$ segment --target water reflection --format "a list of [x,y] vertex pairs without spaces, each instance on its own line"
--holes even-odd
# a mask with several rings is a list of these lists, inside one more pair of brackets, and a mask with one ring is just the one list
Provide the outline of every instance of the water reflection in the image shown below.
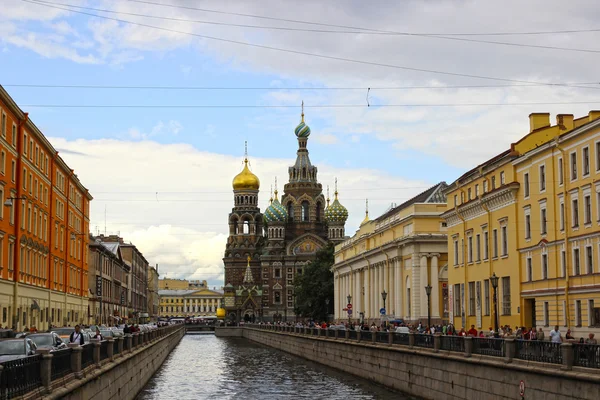
[[279,351],[253,343],[241,338],[217,338],[213,335],[186,335],[162,367],[138,396],[137,400],[190,399],[296,399],[300,398],[355,399],[392,399],[399,400],[406,397],[365,381]]

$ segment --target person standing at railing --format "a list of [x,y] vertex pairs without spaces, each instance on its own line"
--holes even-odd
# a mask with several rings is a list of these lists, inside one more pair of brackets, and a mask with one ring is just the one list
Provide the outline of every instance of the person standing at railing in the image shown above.
[[562,343],[563,341],[563,339],[559,330],[559,329],[558,325],[556,325],[553,330],[550,331],[550,339],[552,343]]
[[476,330],[474,325],[471,325],[471,327],[468,332],[468,336],[475,337],[477,337],[477,330]]
[[598,343],[596,338],[595,340],[595,337],[594,333],[589,333],[588,337],[585,341],[586,344],[595,345],[599,344]]
[[95,339],[102,340],[103,340],[103,336],[102,336],[98,327],[96,327],[96,332],[93,338]]
[[83,345],[84,343],[84,339],[83,335],[80,330],[80,326],[79,325],[75,325],[75,330],[71,334],[69,339],[71,344],[72,343]]

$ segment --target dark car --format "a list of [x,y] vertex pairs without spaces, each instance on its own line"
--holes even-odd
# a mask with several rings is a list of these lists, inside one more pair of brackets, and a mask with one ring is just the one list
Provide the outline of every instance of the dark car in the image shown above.
[[0,363],[13,360],[27,357],[35,354],[37,347],[36,345],[30,338],[26,337],[27,338],[13,339],[8,339],[0,340]]
[[62,349],[67,348],[66,342],[61,339],[55,331],[50,333],[41,333],[31,334],[27,336],[30,339],[35,343],[38,349],[47,349],[51,351],[54,351]]

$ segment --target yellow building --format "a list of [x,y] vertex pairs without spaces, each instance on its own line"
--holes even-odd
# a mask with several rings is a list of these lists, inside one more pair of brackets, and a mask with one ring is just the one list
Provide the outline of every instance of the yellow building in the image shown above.
[[576,337],[582,337],[591,331],[598,331],[600,316],[600,137],[600,111],[591,111],[588,116],[576,119],[571,115],[558,115],[556,125],[551,125],[549,114],[530,114],[530,132],[508,150],[462,176],[447,191],[448,209],[444,215],[447,221],[450,268],[448,276],[453,298],[451,312],[455,325],[468,327],[471,323],[484,328],[493,325],[493,303],[491,296],[490,277],[494,274],[499,277],[498,292],[499,323],[547,328],[557,325],[571,328]]
[[164,278],[158,280],[158,286],[159,290],[164,290],[168,289],[173,290],[186,290],[190,288],[190,283],[188,280],[180,279],[174,279]]
[[160,301],[159,316],[164,318],[167,317],[181,317],[204,316],[216,316],[217,310],[221,305],[223,298],[223,291],[211,290],[204,288],[202,289],[187,289],[183,290],[163,289],[158,292]]
[[351,296],[352,320],[381,321],[380,309],[385,307],[382,292],[386,293],[385,309],[388,317],[427,324],[428,312],[426,286],[431,285],[431,307],[430,314],[433,324],[448,318],[447,266],[447,249],[446,226],[440,215],[446,210],[445,198],[443,194],[446,184],[442,182],[402,204],[393,208],[374,220],[369,220],[367,216],[354,236],[335,247],[334,282],[334,311],[336,320],[345,320],[349,317],[346,309],[348,301],[347,296]]

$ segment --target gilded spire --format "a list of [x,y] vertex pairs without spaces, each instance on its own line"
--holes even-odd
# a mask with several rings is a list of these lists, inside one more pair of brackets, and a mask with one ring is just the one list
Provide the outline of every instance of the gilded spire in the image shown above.
[[245,156],[244,160],[247,164],[248,160],[248,156],[247,141],[245,141]]
[[270,203],[272,203],[273,199],[273,185],[271,185],[270,196]]
[[278,193],[277,186],[277,177],[275,177],[275,188],[274,195],[275,200],[277,200]]
[[249,162],[248,160],[247,141],[245,141],[245,145],[244,166],[242,170],[239,174],[234,177],[232,184],[234,190],[258,190],[260,186],[260,181],[257,176],[252,173],[248,167]]
[[250,266],[251,257],[249,255],[247,258],[247,265],[243,281],[243,283],[253,283],[253,279],[252,272]]
[[338,197],[337,182],[337,176],[335,179],[335,189],[334,196],[335,194],[335,199],[336,201]]
[[326,198],[327,203],[327,207],[329,207],[330,202],[329,189],[329,185],[327,185],[327,200]]
[[301,114],[301,122],[304,122],[304,103],[302,100],[301,111],[302,109]]
[[365,224],[365,223],[369,222],[368,200],[367,198],[366,200],[366,210],[365,214],[366,214],[364,219],[361,223],[361,225]]

